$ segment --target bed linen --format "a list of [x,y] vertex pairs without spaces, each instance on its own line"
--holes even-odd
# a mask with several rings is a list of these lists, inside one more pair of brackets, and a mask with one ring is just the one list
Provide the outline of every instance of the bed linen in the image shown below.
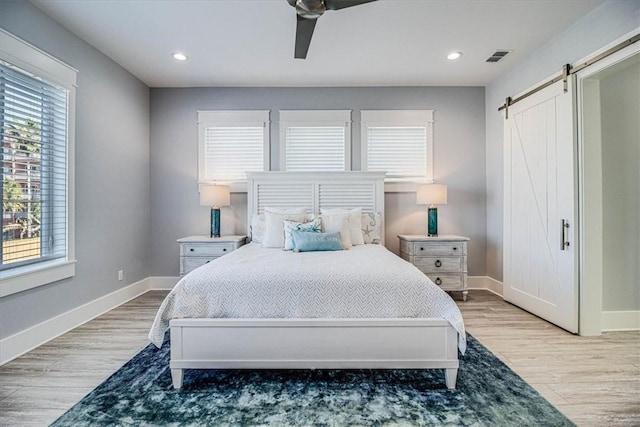
[[250,243],[193,271],[182,278],[161,304],[149,334],[150,341],[160,348],[171,319],[178,318],[441,318],[446,320],[458,331],[458,348],[463,355],[466,348],[466,337],[462,316],[455,302],[417,268],[379,245],[360,245],[344,251],[326,252],[305,252],[297,253],[276,248],[266,248]]

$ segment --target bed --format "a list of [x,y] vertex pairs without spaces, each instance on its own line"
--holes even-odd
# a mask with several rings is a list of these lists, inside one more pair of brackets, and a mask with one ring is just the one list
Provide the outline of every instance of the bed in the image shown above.
[[[182,388],[184,369],[347,369],[370,368],[444,369],[447,388],[455,388],[458,365],[458,349],[464,354],[466,338],[461,314],[452,299],[416,268],[378,244],[357,245],[346,251],[297,253],[250,243],[237,250],[195,270],[181,279],[161,305],[149,335],[150,340],[159,347],[162,343],[166,329],[170,328],[171,350],[170,366],[174,388]],[[282,207],[298,206],[311,213],[327,208],[359,206],[366,213],[384,215],[384,174],[364,172],[327,173],[302,173],[271,172],[249,174],[248,191],[248,222],[268,206]]]

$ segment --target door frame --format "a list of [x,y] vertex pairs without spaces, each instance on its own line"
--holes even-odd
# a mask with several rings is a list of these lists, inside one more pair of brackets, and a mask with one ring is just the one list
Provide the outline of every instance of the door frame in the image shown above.
[[[579,335],[601,335],[602,330],[603,272],[602,179],[600,127],[600,121],[594,122],[585,117],[584,100],[598,100],[591,114],[599,116],[599,81],[589,80],[593,75],[622,61],[640,52],[640,43],[635,43],[589,66],[575,74],[577,88],[576,92],[578,162],[577,166],[578,204],[577,220],[580,233],[579,268],[578,274],[579,292]],[[627,39],[630,35],[626,35],[588,56],[596,55]],[[588,133],[589,141],[590,145],[585,144],[585,137]],[[585,187],[592,190],[588,196],[585,192]],[[588,167],[589,175],[583,173]]]

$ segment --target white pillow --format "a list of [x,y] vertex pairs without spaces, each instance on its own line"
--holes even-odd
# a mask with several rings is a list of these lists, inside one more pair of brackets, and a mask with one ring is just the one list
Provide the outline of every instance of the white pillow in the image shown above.
[[302,223],[288,220],[283,221],[284,229],[284,250],[294,250],[295,246],[292,235],[292,230],[302,231],[309,232],[321,232],[321,220],[319,217],[311,220],[311,221]]
[[365,243],[363,238],[361,218],[362,212],[362,207],[358,207],[353,209],[337,208],[323,208],[321,211],[322,214],[330,214],[328,215],[336,214],[340,214],[349,213],[349,226],[350,238],[353,246],[359,245],[363,245]]
[[335,214],[322,214],[321,218],[322,220],[322,229],[324,233],[340,232],[342,244],[344,249],[349,249],[352,245],[350,230],[350,213],[337,213]]
[[284,230],[283,221],[287,220],[299,222],[304,222],[306,215],[305,216],[306,208],[275,208],[265,207],[265,231],[264,238],[262,242],[262,247],[268,247],[283,248],[284,244]]

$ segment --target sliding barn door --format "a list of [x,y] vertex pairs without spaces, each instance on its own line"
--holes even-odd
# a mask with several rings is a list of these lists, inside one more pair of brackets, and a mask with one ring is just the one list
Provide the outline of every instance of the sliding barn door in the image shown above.
[[561,81],[509,107],[504,123],[505,141],[504,278],[504,297],[508,301],[571,332],[577,332],[578,322],[578,292],[576,268],[577,258],[575,195],[574,129],[572,91],[565,93]]

